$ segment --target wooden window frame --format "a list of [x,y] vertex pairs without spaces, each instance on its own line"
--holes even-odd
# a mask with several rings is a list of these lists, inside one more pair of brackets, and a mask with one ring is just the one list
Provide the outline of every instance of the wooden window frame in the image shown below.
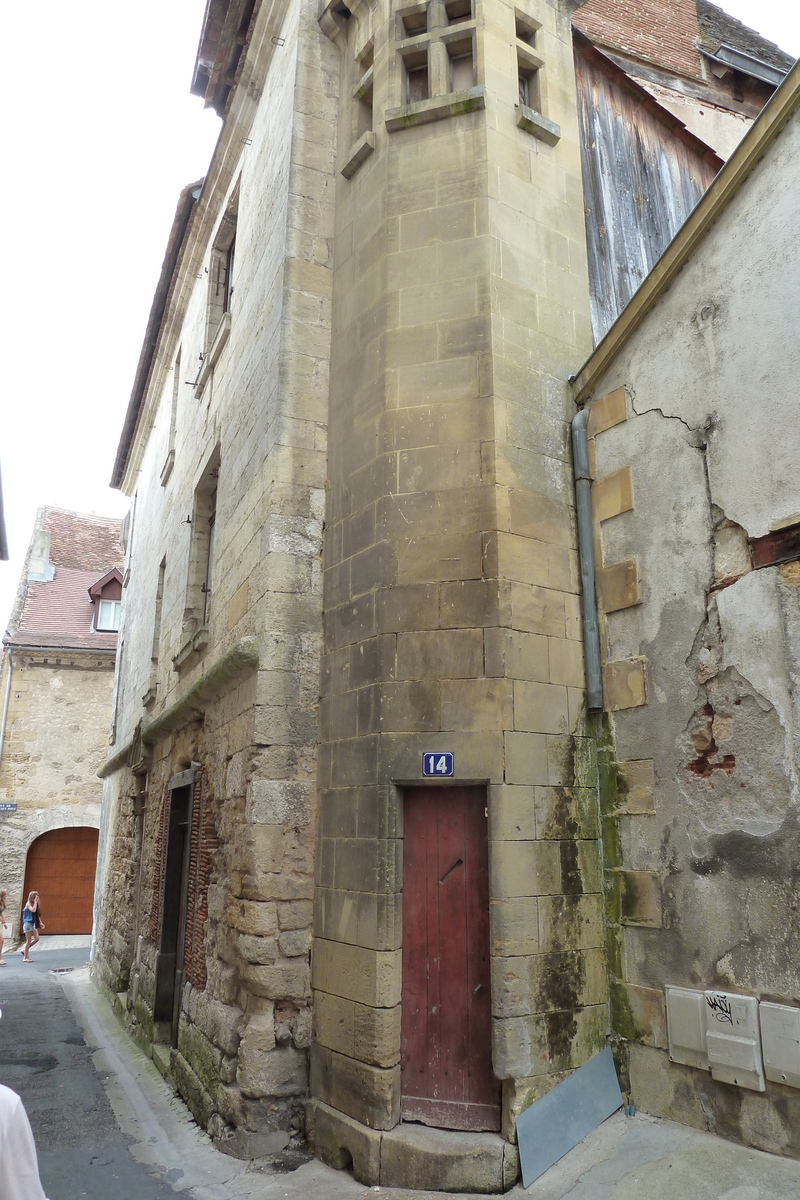
[[237,184],[218,227],[212,244],[208,266],[208,291],[204,358],[209,357],[227,315],[231,314],[235,290],[235,258],[238,221],[239,189]]
[[[97,607],[95,622],[95,628],[97,632],[118,632],[120,627],[121,607],[121,600],[117,599],[109,599],[101,597],[96,601]],[[104,605],[116,606],[116,624],[111,624],[105,625],[101,624],[101,617]],[[114,614],[112,606],[112,620]]]

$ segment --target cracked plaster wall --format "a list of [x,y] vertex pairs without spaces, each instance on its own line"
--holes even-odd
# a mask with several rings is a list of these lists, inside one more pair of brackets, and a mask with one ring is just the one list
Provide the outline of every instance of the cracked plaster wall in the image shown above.
[[[664,902],[660,928],[627,927],[622,934],[625,984],[661,991],[665,984],[726,988],[800,1004],[800,935],[797,918],[800,847],[798,767],[800,740],[800,566],[797,562],[751,570],[748,540],[800,519],[796,390],[800,359],[796,314],[800,308],[800,248],[795,237],[800,125],[795,115],[595,389],[595,398],[626,388],[626,419],[595,437],[597,479],[630,466],[634,506],[599,525],[603,565],[638,558],[639,603],[604,617],[605,659],[645,658],[647,703],[613,713],[617,760],[653,760],[655,813],[618,816],[623,868],[657,874]],[[632,1050],[631,1077],[639,1104],[783,1153],[800,1154],[800,1144],[788,1127],[796,1121],[800,1092],[768,1086],[766,1097],[748,1097],[751,1106],[731,1106],[706,1074],[674,1067],[658,1082],[667,1065],[664,1037],[652,1028],[639,1030],[639,1040],[652,1048]],[[771,1119],[742,1117],[754,1105]]]

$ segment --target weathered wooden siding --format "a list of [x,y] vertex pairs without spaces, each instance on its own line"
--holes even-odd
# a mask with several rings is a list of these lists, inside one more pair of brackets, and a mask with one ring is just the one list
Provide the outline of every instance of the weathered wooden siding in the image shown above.
[[611,64],[603,65],[595,49],[577,46],[576,62],[593,331],[595,344],[601,340],[691,212],[721,166],[721,160]]

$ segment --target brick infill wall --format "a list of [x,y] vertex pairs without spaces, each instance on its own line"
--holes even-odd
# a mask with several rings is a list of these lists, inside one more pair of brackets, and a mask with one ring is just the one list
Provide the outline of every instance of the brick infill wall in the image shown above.
[[698,30],[696,0],[589,0],[573,15],[573,26],[589,37],[686,75],[698,78],[701,74],[701,61],[696,45]]

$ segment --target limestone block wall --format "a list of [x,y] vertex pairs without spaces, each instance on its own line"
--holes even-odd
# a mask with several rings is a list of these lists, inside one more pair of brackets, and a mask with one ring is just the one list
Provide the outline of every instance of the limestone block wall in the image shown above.
[[[0,776],[0,803],[16,803],[16,812],[0,813],[0,847],[3,863],[3,886],[9,890],[7,919],[11,936],[18,931],[22,904],[26,856],[31,842],[41,834],[64,826],[99,826],[102,785],[96,775],[106,756],[113,684],[113,655],[95,655],[57,650],[38,653],[12,650],[13,669]],[[4,694],[9,663],[5,653],[0,684]]]
[[[125,592],[121,633],[129,662],[121,675],[117,746],[126,744],[143,714],[142,697],[149,686],[159,564],[166,559],[157,669],[157,698],[145,715],[156,718],[202,674],[209,658],[218,657],[243,637],[269,632],[291,632],[286,621],[304,630],[315,607],[313,571],[321,533],[324,474],[324,413],[318,398],[326,386],[325,322],[326,254],[324,204],[304,195],[314,185],[303,174],[325,176],[321,125],[314,128],[316,140],[301,137],[303,112],[294,120],[294,106],[305,103],[297,73],[299,8],[288,13],[286,54],[270,65],[270,93],[252,116],[251,147],[228,151],[242,161],[219,163],[207,202],[193,224],[202,279],[181,282],[189,294],[159,348],[155,395],[148,397],[152,427],[131,452],[140,462],[128,562],[132,579]],[[194,492],[217,447],[220,460],[208,648],[174,669],[173,662],[193,630],[185,619],[192,539]],[[238,188],[236,279],[229,337],[202,392],[193,386],[206,345],[205,325],[209,283],[203,265],[217,226]],[[169,451],[171,407],[177,378],[175,466],[163,487],[159,478]],[[304,158],[316,153],[322,164],[315,170],[304,165]]]
[[615,1029],[629,1044],[631,1094],[637,1106],[776,1152],[797,1156],[797,1090],[767,1082],[765,1094],[718,1084],[705,1072],[669,1063],[663,987],[717,988],[796,1005],[800,996],[795,908],[798,849],[798,639],[800,600],[796,537],[800,511],[792,396],[800,357],[792,316],[798,302],[797,249],[789,237],[799,126],[795,115],[594,388],[589,424],[595,455],[594,514],[599,561],[598,594],[604,614],[605,688],[610,719],[605,798]]
[[[105,930],[98,956],[107,985],[128,983],[131,1017],[146,1034],[151,1026],[158,921],[151,923],[165,790],[172,777],[196,761],[203,771],[214,824],[202,942],[206,959],[206,985],[184,988],[178,1046],[172,1053],[172,1073],[197,1116],[230,1150],[265,1152],[252,1138],[301,1127],[298,1097],[307,1091],[307,1047],[310,1034],[309,952],[316,815],[316,706],[318,700],[332,237],[333,124],[323,116],[336,102],[335,51],[317,24],[314,4],[296,3],[259,13],[245,67],[187,236],[122,486],[136,496],[122,617],[117,733],[108,770],[109,839]],[[222,344],[207,345],[210,264],[224,224],[236,221],[236,251],[231,309],[220,327]],[[210,604],[204,621],[197,531],[217,491]],[[131,865],[130,848],[140,846],[140,862]]]
[[92,956],[96,976],[107,990],[116,994],[125,990],[129,982],[137,935],[138,873],[141,856],[141,823],[137,827],[135,797],[140,788],[138,781],[128,770],[121,770],[102,780],[102,800],[100,812],[97,873],[95,883],[94,913],[95,935]]
[[[578,134],[569,14],[555,5],[534,3],[521,10],[495,0],[478,0],[468,20],[473,49],[473,87],[454,96],[439,71],[447,9],[434,2],[427,19],[430,98],[407,104],[403,6],[359,8],[345,26],[332,28],[341,57],[328,480],[324,558],[324,635],[319,770],[321,813],[312,980],[316,1018],[311,1094],[368,1126],[388,1130],[398,1121],[400,1104],[403,785],[418,783],[431,737],[455,752],[457,781],[488,784],[494,1071],[504,1082],[503,1133],[513,1139],[515,1113],[603,1044],[607,1025],[595,759],[582,723],[583,672],[565,378],[591,347]],[[540,113],[519,113],[519,73],[535,27]],[[369,63],[371,137],[354,147],[353,86]]]
[[[561,132],[556,146],[526,134],[516,122],[518,95],[514,86],[521,45],[508,36],[518,10],[486,5],[485,53],[495,86],[487,104],[486,132],[489,173],[490,294],[492,299],[493,455],[497,533],[485,539],[484,572],[498,575],[503,673],[513,692],[513,727],[504,724],[505,786],[495,809],[493,864],[512,867],[494,910],[497,961],[494,965],[495,1070],[505,1081],[504,1135],[513,1139],[517,1112],[603,1044],[607,1024],[595,794],[596,767],[582,712],[584,682],[567,396],[563,381],[591,344],[582,185],[570,17],[566,6],[537,5],[525,10],[540,25],[534,44],[545,64],[538,73],[542,113]],[[538,919],[538,956],[518,958],[520,926],[531,926],[533,892]],[[535,821],[529,820],[532,785]]]

